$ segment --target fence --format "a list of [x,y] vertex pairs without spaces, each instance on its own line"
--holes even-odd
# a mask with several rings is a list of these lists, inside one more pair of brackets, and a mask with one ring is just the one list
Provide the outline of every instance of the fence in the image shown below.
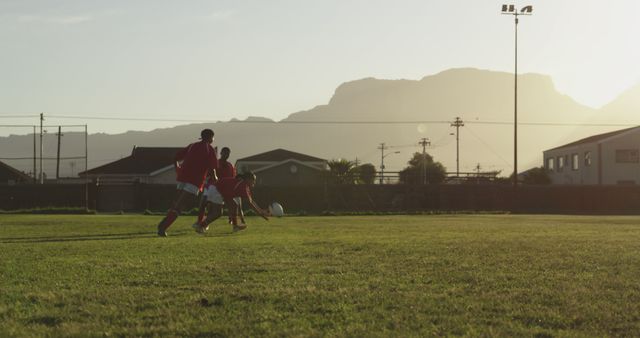
[[[288,212],[319,213],[325,211],[391,211],[404,212],[433,210],[452,211],[507,211],[537,213],[589,213],[612,214],[640,214],[640,187],[632,186],[522,186],[516,189],[508,185],[484,184],[401,185],[377,185],[324,185],[297,187],[256,187],[254,192],[257,202],[264,206],[274,201],[282,203]],[[167,210],[175,194],[174,185],[125,184],[119,185],[67,185],[59,184],[29,185],[0,186],[0,209],[7,210],[50,207],[85,207],[85,193],[88,193],[88,207],[102,212],[125,211],[142,211],[146,209],[158,211]]]

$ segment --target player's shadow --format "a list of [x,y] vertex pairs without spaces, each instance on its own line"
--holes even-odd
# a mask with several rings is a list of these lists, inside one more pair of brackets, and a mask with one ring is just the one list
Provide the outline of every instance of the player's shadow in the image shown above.
[[[13,243],[42,243],[65,242],[92,241],[119,240],[150,238],[158,237],[156,232],[145,232],[128,233],[110,234],[98,234],[84,235],[62,236],[18,237],[8,237],[0,238],[0,243],[8,244]],[[232,236],[235,234],[231,232],[227,233],[209,233],[200,237],[223,237]],[[192,234],[192,231],[174,231],[176,232],[171,232],[169,237],[177,237]]]
[[[137,232],[135,233],[103,234],[79,235],[55,236],[24,237],[10,237],[0,238],[0,243],[35,243],[58,242],[90,241],[119,240],[124,240],[138,238],[145,238],[158,237],[154,232]],[[176,233],[177,236],[180,233]]]

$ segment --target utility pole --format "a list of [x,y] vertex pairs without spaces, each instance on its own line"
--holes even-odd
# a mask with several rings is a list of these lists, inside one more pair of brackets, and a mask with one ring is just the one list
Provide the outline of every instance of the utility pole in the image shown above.
[[477,184],[479,184],[480,180],[480,171],[481,167],[479,162],[476,167],[477,177]]
[[33,129],[33,182],[35,185],[38,181],[37,168],[37,159],[36,161],[37,156],[37,152],[36,148],[37,148],[36,126],[34,124]]
[[383,184],[384,172],[385,167],[384,164],[384,156],[385,158],[384,151],[389,148],[385,146],[385,143],[381,143],[379,147],[376,149],[380,149],[381,151],[381,163],[380,167],[381,171],[380,172],[380,176],[379,183],[382,184]]
[[460,175],[459,170],[459,128],[464,126],[463,120],[458,117],[457,116],[455,120],[451,125],[452,127],[456,127],[456,175],[457,179]]
[[426,138],[422,138],[420,142],[418,143],[423,147],[422,154],[422,179],[422,183],[425,184],[427,183],[426,166],[426,146],[430,145],[430,141]]
[[43,162],[43,127],[44,115],[42,112],[40,115],[40,158],[39,160],[40,172],[39,176],[40,184],[44,184]]
[[514,161],[513,184],[514,188],[517,188],[518,183],[517,160],[517,133],[518,89],[517,74],[518,76],[518,27],[519,21],[518,17],[522,15],[531,15],[534,7],[530,5],[522,8],[518,11],[514,5],[508,5],[504,4],[502,7],[502,14],[509,15],[513,15],[515,19],[515,53],[514,57],[515,61],[514,74]]
[[61,126],[58,127],[57,139],[58,143],[57,144],[57,148],[56,167],[56,179],[59,179],[60,160],[61,144],[61,138],[63,135],[61,132]]
[[86,210],[89,210],[89,186],[87,173],[88,169],[88,125],[86,124],[84,125],[85,137],[85,189],[85,206]]

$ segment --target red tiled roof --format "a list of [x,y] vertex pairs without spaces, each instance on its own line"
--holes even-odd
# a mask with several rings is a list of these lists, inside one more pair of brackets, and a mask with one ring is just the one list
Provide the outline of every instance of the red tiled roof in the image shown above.
[[294,159],[303,162],[326,162],[326,160],[308,155],[303,154],[283,149],[276,149],[274,150],[254,155],[237,160],[237,162],[242,161],[272,162],[279,162],[291,159]]
[[176,152],[184,148],[164,147],[134,147],[131,155],[116,161],[91,169],[86,172],[78,173],[82,176],[86,174],[91,175],[120,174],[139,174],[146,175],[155,171],[173,164]]
[[577,145],[597,142],[623,133],[640,127],[633,127],[601,134],[595,135],[585,138],[557,147],[546,150],[548,151]]

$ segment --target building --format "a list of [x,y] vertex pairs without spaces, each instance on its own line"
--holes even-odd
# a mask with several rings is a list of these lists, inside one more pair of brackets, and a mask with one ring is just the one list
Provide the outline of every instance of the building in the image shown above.
[[257,176],[257,184],[263,186],[275,186],[316,185],[324,183],[328,170],[327,160],[283,149],[274,150],[239,159],[235,162],[238,173],[250,171],[254,172]]
[[85,177],[99,184],[133,183],[134,182],[152,184],[175,184],[176,180],[176,174],[174,168],[175,154],[183,148],[179,147],[133,147],[131,155],[113,162],[79,173],[79,177]]
[[33,183],[34,179],[26,174],[0,161],[0,185],[11,185],[27,183]]
[[549,172],[553,184],[607,185],[632,185],[640,183],[640,127],[635,127],[591,136],[562,146],[543,151],[544,166]]

